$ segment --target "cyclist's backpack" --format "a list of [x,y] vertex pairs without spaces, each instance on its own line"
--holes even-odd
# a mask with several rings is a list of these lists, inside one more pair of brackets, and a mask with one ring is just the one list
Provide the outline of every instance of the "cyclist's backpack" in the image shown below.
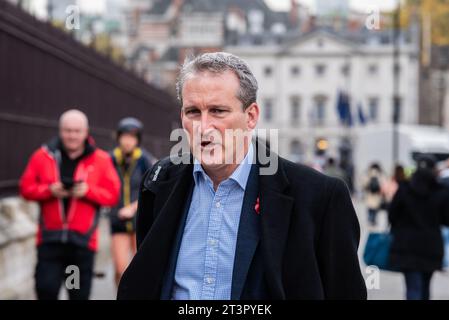
[[379,193],[381,189],[380,184],[378,177],[374,176],[370,178],[367,188],[370,193]]

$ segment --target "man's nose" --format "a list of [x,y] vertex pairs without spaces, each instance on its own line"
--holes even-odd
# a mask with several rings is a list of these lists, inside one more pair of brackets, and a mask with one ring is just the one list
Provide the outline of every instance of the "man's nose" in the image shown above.
[[203,133],[208,130],[212,128],[213,126],[212,120],[210,116],[209,116],[207,112],[203,112],[201,116],[201,133]]

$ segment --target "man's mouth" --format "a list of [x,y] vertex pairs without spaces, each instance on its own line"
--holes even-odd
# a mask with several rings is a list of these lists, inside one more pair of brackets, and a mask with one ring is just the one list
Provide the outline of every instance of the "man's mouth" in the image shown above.
[[202,141],[201,143],[201,147],[205,148],[206,147],[211,144],[211,141]]

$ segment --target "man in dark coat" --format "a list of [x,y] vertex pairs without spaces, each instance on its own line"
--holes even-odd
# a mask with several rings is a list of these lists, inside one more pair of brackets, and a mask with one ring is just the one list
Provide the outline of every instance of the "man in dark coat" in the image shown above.
[[[225,130],[251,132],[256,126],[259,115],[259,107],[256,102],[257,82],[245,62],[233,55],[225,53],[207,53],[183,65],[177,90],[182,104],[181,116],[184,128],[189,135],[191,153],[182,158],[170,157],[157,162],[144,178],[141,187],[137,217],[137,253],[121,280],[118,292],[119,299],[366,299],[366,288],[360,269],[357,253],[360,229],[347,187],[341,180],[326,176],[304,166],[293,163],[271,153],[268,163],[261,160],[267,151],[263,145],[244,139],[243,147],[238,149],[225,138]],[[222,161],[229,150],[235,162]],[[269,173],[270,166],[276,169]]]

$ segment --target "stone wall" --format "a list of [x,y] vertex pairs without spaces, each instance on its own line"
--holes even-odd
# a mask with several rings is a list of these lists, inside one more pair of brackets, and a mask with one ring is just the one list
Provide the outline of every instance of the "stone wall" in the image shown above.
[[17,197],[0,199],[0,300],[7,299],[34,299],[34,270],[36,261],[35,236],[37,229],[37,225],[39,209],[37,204],[25,201]]
[[[34,274],[36,262],[36,244],[35,239],[39,214],[39,206],[33,202],[28,202],[18,197],[0,199],[0,300],[13,299],[27,300],[36,298],[34,287]],[[95,263],[95,273],[103,274],[103,276],[94,277],[91,299],[115,299],[114,270],[111,262],[109,220],[107,210],[101,210],[99,225],[100,236],[99,249]],[[67,299],[67,292],[61,289],[59,299]]]

